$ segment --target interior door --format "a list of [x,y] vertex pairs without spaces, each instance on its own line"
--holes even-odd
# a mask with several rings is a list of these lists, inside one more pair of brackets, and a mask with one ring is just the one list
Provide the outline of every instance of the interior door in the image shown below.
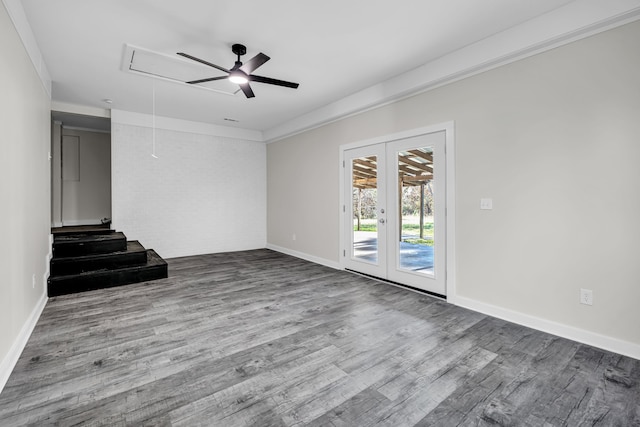
[[344,199],[345,242],[344,263],[346,268],[437,294],[446,295],[446,266],[445,251],[446,247],[445,188],[445,131],[390,141],[344,151],[345,190]]

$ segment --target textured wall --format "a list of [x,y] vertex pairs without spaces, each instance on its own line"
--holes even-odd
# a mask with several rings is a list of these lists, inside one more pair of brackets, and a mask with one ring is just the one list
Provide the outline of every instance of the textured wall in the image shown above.
[[263,143],[161,129],[156,129],[156,158],[152,157],[152,129],[112,121],[112,201],[113,227],[125,233],[129,239],[139,240],[146,247],[155,249],[162,257],[175,257],[188,255],[261,248],[266,245],[266,149]]

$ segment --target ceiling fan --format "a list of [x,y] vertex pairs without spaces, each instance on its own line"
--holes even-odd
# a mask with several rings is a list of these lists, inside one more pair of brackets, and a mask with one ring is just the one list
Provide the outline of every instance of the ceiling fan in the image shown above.
[[238,84],[247,98],[256,97],[248,82],[257,82],[292,88],[296,89],[300,84],[251,74],[255,70],[269,60],[270,57],[262,53],[255,56],[244,64],[240,61],[240,57],[246,54],[246,47],[241,44],[233,44],[232,48],[232,52],[237,55],[237,60],[232,68],[228,69],[179,51],[177,54],[189,59],[196,61],[224,72],[228,74],[227,76],[221,76],[189,81],[185,82],[188,84],[195,84],[218,80],[227,79],[233,83]]

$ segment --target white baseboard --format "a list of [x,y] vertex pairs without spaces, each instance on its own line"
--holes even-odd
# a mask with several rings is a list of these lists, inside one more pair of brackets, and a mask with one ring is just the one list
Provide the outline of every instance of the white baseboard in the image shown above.
[[52,228],[62,227],[63,226],[62,222],[53,222],[52,224]]
[[630,342],[606,336],[578,328],[548,320],[525,314],[460,296],[456,296],[447,300],[452,304],[521,325],[585,344],[640,360],[640,345]]
[[332,268],[336,269],[341,270],[342,268],[339,263],[322,258],[311,255],[286,248],[271,244],[267,244],[266,248],[289,255],[322,265]]
[[45,291],[31,313],[14,342],[9,351],[0,364],[0,393],[2,392],[22,352],[28,341],[47,302],[47,296]]

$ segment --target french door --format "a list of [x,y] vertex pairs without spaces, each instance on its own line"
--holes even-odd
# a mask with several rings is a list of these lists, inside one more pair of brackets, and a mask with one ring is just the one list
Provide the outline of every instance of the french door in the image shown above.
[[345,268],[441,295],[446,295],[445,268],[446,231],[445,220],[445,132],[441,131],[344,150],[344,240],[346,247],[343,252]]

